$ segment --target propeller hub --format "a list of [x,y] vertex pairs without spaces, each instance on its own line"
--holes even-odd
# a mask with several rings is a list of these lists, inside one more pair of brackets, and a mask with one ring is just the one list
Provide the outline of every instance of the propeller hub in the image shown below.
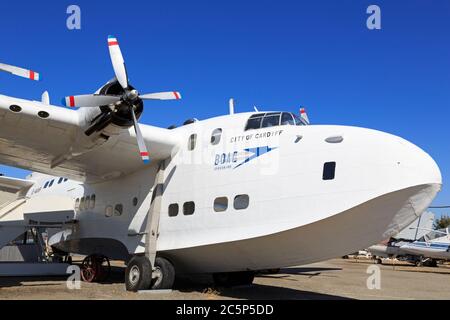
[[130,101],[134,101],[138,99],[139,98],[139,94],[137,90],[133,89],[131,90],[127,90],[124,95],[124,100]]

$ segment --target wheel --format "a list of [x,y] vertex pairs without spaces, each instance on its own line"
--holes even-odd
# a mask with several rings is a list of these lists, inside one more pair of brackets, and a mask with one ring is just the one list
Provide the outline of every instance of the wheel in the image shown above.
[[382,260],[383,259],[379,258],[375,260],[376,264],[382,264]]
[[213,274],[213,276],[214,284],[219,287],[229,287],[245,285],[251,285],[253,282],[255,274],[252,272],[245,271],[243,272],[220,273],[217,273]]
[[433,267],[433,268],[437,267],[437,260],[433,259],[430,260],[425,263],[425,266],[429,267]]
[[97,265],[98,271],[98,272],[97,276],[95,280],[96,282],[100,282],[104,281],[109,277],[111,270],[110,262],[108,258],[106,256],[100,255],[96,255],[95,257]]
[[151,289],[156,290],[168,289],[172,289],[175,279],[175,270],[171,262],[166,259],[161,257],[157,257],[155,261],[155,268],[153,271]]
[[416,266],[418,267],[422,267],[423,265],[423,264],[422,260],[417,260],[415,263]]
[[140,290],[146,290],[150,288],[152,277],[152,267],[149,259],[144,256],[134,256],[129,262],[126,269],[125,276],[125,280],[126,290],[136,292]]
[[106,280],[110,273],[110,266],[109,259],[102,255],[88,255],[83,261],[81,267],[81,276],[84,282],[100,282]]
[[83,281],[88,282],[94,282],[97,276],[98,272],[98,266],[96,262],[96,260],[93,255],[90,255],[85,258],[82,263],[81,268],[81,276]]

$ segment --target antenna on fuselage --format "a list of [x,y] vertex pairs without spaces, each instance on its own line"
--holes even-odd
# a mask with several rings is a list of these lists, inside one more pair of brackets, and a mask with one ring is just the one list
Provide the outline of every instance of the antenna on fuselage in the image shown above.
[[259,112],[258,108],[256,107],[258,106],[254,106],[254,108],[255,112]]
[[232,115],[235,113],[234,110],[234,100],[235,99],[231,98],[229,100],[229,114]]

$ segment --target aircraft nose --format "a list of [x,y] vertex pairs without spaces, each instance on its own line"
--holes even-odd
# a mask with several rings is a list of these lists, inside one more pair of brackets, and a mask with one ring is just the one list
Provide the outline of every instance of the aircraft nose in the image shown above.
[[399,146],[398,163],[403,172],[404,178],[406,181],[410,181],[411,185],[432,184],[442,186],[442,177],[441,172],[437,164],[431,156],[419,147],[404,139],[397,137]]

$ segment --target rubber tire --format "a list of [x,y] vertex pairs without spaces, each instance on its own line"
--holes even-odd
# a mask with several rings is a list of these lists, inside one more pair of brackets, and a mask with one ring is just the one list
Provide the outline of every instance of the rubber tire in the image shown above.
[[213,274],[213,278],[215,286],[220,287],[229,287],[246,285],[250,285],[254,282],[255,273],[250,271],[246,271],[242,272],[220,273]]
[[161,281],[156,282],[156,279],[152,279],[151,289],[154,290],[165,290],[172,289],[175,281],[175,271],[174,267],[171,262],[166,259],[161,257],[157,257],[155,260],[155,269],[159,269],[161,273],[162,277]]
[[[144,256],[134,256],[129,262],[126,269],[125,276],[125,280],[126,290],[129,291],[136,292],[140,290],[147,290],[150,288],[152,277],[152,267],[149,259]],[[130,272],[132,269],[139,272],[137,281],[130,281]]]

